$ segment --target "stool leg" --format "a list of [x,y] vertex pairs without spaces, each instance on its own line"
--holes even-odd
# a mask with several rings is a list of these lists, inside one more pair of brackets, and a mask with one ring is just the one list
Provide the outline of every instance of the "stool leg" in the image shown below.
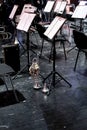
[[76,68],[79,56],[80,50],[78,50],[78,51],[75,63],[74,68],[74,72],[76,69]]

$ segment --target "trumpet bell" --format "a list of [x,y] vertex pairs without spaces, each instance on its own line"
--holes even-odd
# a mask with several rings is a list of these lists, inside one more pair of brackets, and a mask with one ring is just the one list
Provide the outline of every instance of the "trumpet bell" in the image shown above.
[[33,87],[33,88],[37,90],[41,88],[41,86],[40,85],[36,83]]
[[43,93],[48,93],[49,91],[48,86],[47,88],[46,84],[45,82],[43,89],[42,90]]

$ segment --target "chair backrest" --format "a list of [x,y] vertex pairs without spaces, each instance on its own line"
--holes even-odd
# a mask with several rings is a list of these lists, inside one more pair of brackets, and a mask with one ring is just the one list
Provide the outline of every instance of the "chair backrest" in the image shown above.
[[73,30],[73,34],[74,40],[75,43],[77,48],[82,49],[87,49],[87,37],[83,32],[75,30]]
[[41,38],[46,38],[45,34],[44,36],[45,29],[46,31],[45,27],[44,27],[40,24],[36,24],[36,28],[38,32],[38,34],[39,34]]

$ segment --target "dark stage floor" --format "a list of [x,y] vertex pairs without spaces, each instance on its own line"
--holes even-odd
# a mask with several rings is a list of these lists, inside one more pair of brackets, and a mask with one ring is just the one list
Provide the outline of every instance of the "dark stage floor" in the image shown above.
[[[73,71],[77,50],[76,48],[71,51],[67,53],[67,60],[65,60],[63,52],[62,45],[56,44],[56,53],[57,51],[56,63],[55,67],[57,72],[59,72],[72,86],[73,87],[69,87],[69,86],[66,82],[62,80],[59,83],[59,79],[57,82],[55,86],[55,87],[51,85],[50,87],[50,91],[49,95],[43,93],[42,90],[43,86],[42,82],[43,78],[39,75],[39,82],[41,86],[41,89],[37,90],[36,91],[33,87],[34,83],[32,77],[28,74],[28,70],[22,72],[13,80],[14,86],[17,91],[17,94],[19,98],[20,102],[18,103],[14,102],[13,96],[10,90],[9,95],[9,97],[5,92],[5,90],[4,85],[1,85],[0,88],[1,93],[0,94],[0,130],[65,130],[87,130],[87,62],[83,53],[81,53],[78,63],[77,67],[76,72]],[[39,58],[40,74],[44,77],[46,77],[52,70],[53,61],[49,62],[48,58],[50,51],[50,45],[49,43],[45,43],[44,47],[43,58]],[[32,41],[38,45],[38,48],[34,49],[34,50],[37,54],[40,50],[41,45],[41,41],[37,33],[36,34],[38,40],[37,44],[36,41],[35,34],[32,34],[32,38],[31,36]],[[27,65],[27,57],[26,53],[20,57],[21,68],[25,65]],[[67,51],[74,46],[73,40],[69,39],[71,43],[72,44],[66,43],[66,49]],[[34,55],[30,53],[31,57],[30,58],[36,57],[35,53]],[[47,80],[47,85],[49,88],[50,81],[48,82]],[[52,78],[51,76],[49,80],[53,79]],[[9,88],[11,89],[10,86],[9,84]]]

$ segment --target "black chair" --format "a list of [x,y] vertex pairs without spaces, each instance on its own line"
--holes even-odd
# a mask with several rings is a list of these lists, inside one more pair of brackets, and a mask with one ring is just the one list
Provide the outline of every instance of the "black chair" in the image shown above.
[[[42,53],[44,45],[44,41],[46,41],[50,43],[53,43],[53,41],[49,39],[49,38],[44,35],[44,33],[46,29],[44,26],[38,23],[37,25],[36,23],[36,28],[40,37],[42,40],[42,44],[40,54],[41,57],[42,55]],[[65,57],[65,61],[67,58],[65,48],[65,43],[66,39],[64,37],[60,36],[56,37],[56,38],[55,42],[58,43],[56,42],[61,42],[63,44],[63,48]],[[51,48],[50,57],[51,59],[51,54],[53,46],[53,44],[51,44]],[[55,51],[55,53],[56,53],[56,52]]]
[[15,70],[11,69],[13,68],[8,65],[4,63],[0,63],[0,78],[2,78],[2,80],[3,80],[6,87],[7,92],[8,90],[8,86],[9,82],[10,82],[12,89],[13,92],[15,97],[16,101],[19,102],[19,100],[17,96],[16,92],[14,88],[13,82],[11,76],[12,73],[13,75],[14,71]]
[[74,68],[74,72],[76,69],[76,68],[79,56],[80,52],[84,52],[86,56],[87,52],[87,36],[82,32],[77,30],[73,30],[73,35],[74,41],[78,50],[78,51],[75,63]]

